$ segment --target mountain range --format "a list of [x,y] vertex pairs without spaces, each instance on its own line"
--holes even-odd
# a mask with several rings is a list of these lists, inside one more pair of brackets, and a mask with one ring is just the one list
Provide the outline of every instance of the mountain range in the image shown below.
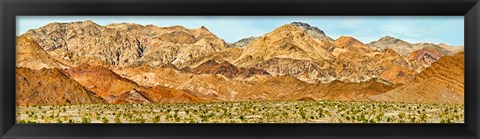
[[[128,23],[111,24],[102,26],[90,21],[65,23],[51,23],[36,29],[32,29],[17,37],[17,97],[17,105],[103,103],[119,104],[124,103],[171,103],[264,100],[333,100],[356,101],[385,101],[451,103],[463,103],[463,46],[457,47],[444,44],[422,43],[413,44],[390,36],[365,44],[351,36],[342,36],[334,40],[318,28],[299,22],[283,25],[261,36],[244,38],[234,43],[227,43],[203,26],[196,29],[189,29],[181,26],[161,27]],[[438,86],[433,88],[424,86]]]

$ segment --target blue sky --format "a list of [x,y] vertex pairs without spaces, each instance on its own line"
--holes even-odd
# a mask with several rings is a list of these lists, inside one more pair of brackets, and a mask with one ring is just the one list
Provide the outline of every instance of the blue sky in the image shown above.
[[175,25],[179,25],[194,29],[203,25],[216,35],[228,42],[234,42],[245,37],[256,36],[260,36],[271,31],[284,24],[288,24],[294,21],[304,22],[323,30],[326,34],[335,39],[343,35],[348,36],[352,36],[365,43],[373,41],[387,35],[399,38],[412,43],[422,42],[443,43],[456,46],[460,45],[464,45],[464,16],[17,16],[17,35],[20,35],[30,29],[35,29],[52,22],[69,22],[91,20],[101,25],[107,25],[111,23],[135,23],[145,25],[151,24],[162,27]]

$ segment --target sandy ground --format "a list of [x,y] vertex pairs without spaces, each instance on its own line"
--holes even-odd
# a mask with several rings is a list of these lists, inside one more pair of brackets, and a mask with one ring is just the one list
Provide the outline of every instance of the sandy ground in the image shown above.
[[271,101],[269,102],[235,102],[213,103],[195,103],[173,104],[132,104],[110,105],[100,104],[84,105],[28,106],[17,106],[17,122],[20,123],[464,123],[464,105],[440,104],[402,103],[380,102],[351,102],[329,101]]

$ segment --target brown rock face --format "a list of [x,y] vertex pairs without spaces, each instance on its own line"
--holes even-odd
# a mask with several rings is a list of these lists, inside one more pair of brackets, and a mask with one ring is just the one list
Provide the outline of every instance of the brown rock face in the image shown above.
[[155,86],[147,89],[144,89],[145,95],[148,98],[153,102],[156,103],[183,103],[202,102],[210,102],[215,100],[207,99],[203,98],[192,95],[190,92],[159,86]]
[[[161,28],[153,26],[145,26],[134,24],[113,24],[105,26],[100,26],[87,21],[63,24],[53,23],[39,29],[28,32],[23,35],[35,37],[46,45],[58,47],[45,48],[51,50],[52,57],[60,57],[67,61],[73,61],[73,65],[77,65],[82,62],[109,67],[133,67],[145,65],[164,68],[171,68],[176,70],[189,71],[210,60],[216,61],[220,63],[225,62],[231,63],[240,69],[245,68],[250,73],[257,73],[263,70],[273,75],[289,75],[310,83],[319,82],[326,83],[337,79],[350,82],[363,82],[380,75],[387,67],[378,67],[379,60],[371,57],[379,54],[352,37],[342,36],[333,43],[320,29],[301,23],[295,23],[284,25],[265,35],[256,39],[251,39],[244,48],[223,48],[224,44],[204,27],[194,30],[187,29],[179,26]],[[92,47],[76,46],[80,49],[70,49],[61,43],[57,45],[52,39],[60,41],[66,39],[54,37],[62,36],[62,32],[76,32],[70,41],[76,41],[79,34],[84,38],[93,38],[87,34],[97,36],[96,40],[80,40],[92,43]],[[67,51],[60,48],[65,48],[69,52],[77,54],[78,59],[72,59],[64,56]],[[229,77],[235,77],[243,73],[233,73],[229,71]],[[318,38],[318,33],[323,34],[323,39]],[[419,72],[410,66],[405,68]],[[98,53],[104,53],[104,48],[107,53],[100,55],[94,55]],[[291,62],[294,61],[303,61],[299,64]],[[69,45],[78,43],[67,41]],[[100,48],[94,47],[97,45],[106,46]],[[115,40],[124,39],[122,43]],[[82,35],[82,32],[93,32]],[[104,44],[101,40],[109,42]],[[409,64],[401,64],[402,67]],[[54,32],[49,34],[43,32]],[[116,36],[111,35],[118,32]]]
[[123,23],[101,26],[89,21],[66,23],[52,23],[38,29],[31,30],[17,38],[17,66],[26,68],[17,68],[17,105],[56,104],[80,104],[108,102],[112,104],[135,103],[179,103],[202,102],[232,101],[307,100],[382,101],[459,103],[463,103],[463,52],[451,57],[458,49],[443,44],[421,43],[413,44],[388,36],[367,45],[352,37],[344,36],[334,40],[329,37],[321,30],[305,23],[296,22],[281,26],[263,36],[244,39],[229,46],[203,26],[197,29],[188,29],[181,26],[163,27]]
[[275,76],[255,75],[249,78],[242,80],[235,80],[216,75],[208,74],[197,75],[190,73],[179,72],[169,69],[158,69],[152,68],[136,69],[132,68],[119,71],[119,74],[140,84],[146,86],[152,86],[159,85],[180,90],[188,90],[192,95],[213,100],[226,101],[266,100],[298,100],[304,97],[310,97],[316,100],[324,99],[345,100],[367,100],[366,97],[383,93],[394,88],[394,86],[375,81],[371,81],[359,83],[347,83],[336,81],[326,84],[311,84],[297,79],[291,76]]
[[414,62],[409,61],[409,60],[401,55],[390,49],[386,49],[380,52],[371,50],[366,46],[362,43],[353,38],[349,37],[340,37],[337,42],[337,45],[344,46],[344,48],[337,48],[332,52],[335,52],[336,58],[333,64],[335,71],[337,79],[342,81],[353,82],[364,82],[378,77],[389,69],[395,67],[401,67],[402,69],[416,71],[421,71],[421,68]]
[[434,49],[440,53],[445,56],[451,56],[455,54],[453,52],[446,49],[438,45],[431,43],[416,43],[414,44],[413,45],[415,51],[418,50],[426,48],[433,49]]
[[318,62],[307,60],[297,60],[286,58],[273,58],[268,60],[267,60],[257,64],[254,66],[258,69],[264,69],[269,73],[274,76],[278,76],[289,75],[297,78],[300,80],[311,83],[322,82],[326,83],[336,79],[335,77],[335,73],[333,73],[333,69],[330,68],[330,64],[326,62]]
[[356,52],[363,53],[369,53],[374,51],[369,47],[364,44],[360,41],[352,37],[346,36],[341,36],[336,40],[332,43],[336,46],[340,48],[345,48]]
[[411,82],[415,76],[415,72],[411,70],[398,66],[394,66],[388,69],[380,75],[380,78],[384,80],[388,81],[394,84],[407,84]]
[[460,103],[460,104],[464,102],[464,53],[460,52],[453,56],[447,56],[443,57],[431,66],[423,71],[415,77],[415,79],[412,83],[401,86],[395,89],[379,95],[370,97],[370,99],[378,101],[386,101],[409,102],[420,102],[443,103]]
[[171,63],[178,67],[186,61],[206,54],[210,52],[220,51],[226,47],[226,43],[210,32],[204,27],[196,29],[189,29],[179,26],[168,27],[162,28],[151,25],[144,26],[136,24],[129,24],[125,23],[119,24],[111,24],[106,26],[102,26],[90,21],[83,22],[61,23],[52,23],[37,29],[31,30],[22,35],[32,38],[36,42],[46,51],[53,53],[56,58],[66,60],[70,65],[77,66],[82,63],[89,63],[108,67],[112,66],[116,67],[133,66],[138,66],[143,64],[147,64],[151,66],[161,66],[168,63]]
[[111,71],[107,68],[100,66],[92,66],[85,64],[83,64],[77,67],[71,68],[65,71],[69,77],[79,82],[88,89],[93,91],[97,95],[108,101],[110,103],[117,101],[117,97],[138,87],[136,83],[127,79],[123,78]]
[[359,83],[346,83],[338,81],[335,81],[331,83],[324,85],[317,89],[319,90],[317,91],[324,92],[324,95],[320,98],[327,100],[331,100],[354,101],[368,101],[368,97],[370,96],[377,95],[382,93],[393,89],[398,86],[394,85],[387,85],[381,81],[377,80],[370,80],[365,82]]
[[444,56],[442,53],[437,50],[433,48],[425,48],[418,50],[411,53],[409,57],[408,57],[410,61],[417,61],[421,63],[425,66],[423,67],[428,67],[433,63],[437,61],[439,59]]
[[39,70],[43,68],[65,68],[66,66],[60,62],[61,61],[56,60],[46,52],[33,40],[27,37],[21,36],[22,37],[17,37],[16,42],[17,43],[16,50],[16,60],[17,67],[24,67]]
[[[340,37],[332,43],[325,41],[315,40],[302,29],[296,26],[284,25],[267,34],[259,39],[249,44],[245,49],[240,57],[235,61],[234,65],[243,66],[254,64],[252,67],[262,69],[275,76],[280,75],[289,75],[306,82],[313,83],[321,82],[322,83],[327,83],[335,80],[339,80],[347,82],[364,82],[378,77],[384,72],[394,66],[398,66],[407,70],[419,72],[425,68],[417,64],[420,62],[412,62],[403,56],[389,49],[385,49],[380,52],[374,50],[352,37],[344,36]],[[308,52],[317,52],[313,56],[317,56],[317,58],[309,57]],[[303,55],[293,55],[298,52]],[[329,57],[324,59],[318,57]]]
[[243,49],[239,48],[227,48],[223,50],[218,52],[212,52],[190,60],[180,65],[180,69],[186,68],[190,68],[191,69],[199,66],[207,61],[212,60],[220,62],[226,61],[230,63],[231,63],[239,57],[243,51]]
[[260,38],[261,37],[256,37],[252,36],[250,37],[244,38],[236,42],[230,44],[229,43],[227,47],[232,48],[244,48],[246,46],[250,44],[248,43],[250,43]]
[[413,45],[400,39],[389,36],[385,36],[380,39],[379,40],[368,43],[367,46],[377,50],[382,51],[386,49],[390,49],[404,56],[408,56],[410,53],[414,51]]
[[104,101],[94,95],[94,93],[86,89],[79,83],[69,78],[57,68],[36,70],[27,68],[17,67],[16,72],[16,101],[17,105],[47,105],[70,104],[87,104],[104,103]]
[[425,48],[430,48],[435,49],[441,53],[443,55],[453,55],[459,52],[463,51],[463,47],[456,47],[441,43],[437,45],[432,43],[418,43],[412,44],[404,41],[400,39],[389,36],[385,36],[380,39],[379,40],[368,43],[367,46],[380,51],[387,49],[390,49],[404,56],[410,56],[412,52]]
[[147,100],[143,94],[134,89],[128,92],[123,93],[117,96],[111,95],[108,100],[110,100],[110,103],[117,104],[133,103],[142,104],[148,104],[152,102],[148,100]]
[[228,78],[246,77],[250,77],[254,75],[271,75],[265,71],[259,69],[253,68],[247,68],[249,69],[243,68],[238,68],[235,66],[226,61],[222,62],[223,63],[218,63],[213,60],[210,60],[206,62],[195,68],[191,71],[197,74],[220,74]]
[[128,79],[122,77],[117,74],[109,69],[105,67],[99,66],[92,66],[87,64],[83,64],[78,67],[68,69],[66,72],[68,76],[77,81],[90,90],[110,103],[114,104],[133,103],[171,103],[178,98],[178,102],[192,102],[207,101],[207,99],[202,99],[195,96],[191,95],[187,92],[175,89],[168,88],[156,85],[152,88],[141,86],[134,82]]
[[333,42],[334,40],[325,34],[323,31],[316,27],[312,26],[308,25],[310,24],[299,22],[293,22],[290,24],[298,27],[304,30],[311,36],[316,39],[321,40],[319,41],[324,41]]
[[301,60],[308,60],[325,61],[334,57],[331,54],[321,46],[322,44],[312,37],[302,29],[298,27],[293,25],[288,24],[280,27],[256,40],[249,45],[245,47],[242,54],[233,64],[237,66],[246,68],[251,67],[260,62],[273,58],[287,58]]
[[364,46],[364,44],[358,40],[352,37],[348,36],[342,36],[338,38],[332,43],[335,45],[341,48],[345,48],[357,46]]
[[464,50],[464,46],[453,46],[442,43],[441,43],[437,45],[451,52],[451,54],[455,54],[461,52],[465,51]]

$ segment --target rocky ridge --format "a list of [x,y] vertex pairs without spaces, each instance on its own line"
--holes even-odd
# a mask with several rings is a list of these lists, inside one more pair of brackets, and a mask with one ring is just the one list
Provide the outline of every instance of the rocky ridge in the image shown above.
[[333,42],[334,40],[325,34],[324,31],[323,31],[316,27],[310,25],[306,23],[300,22],[293,22],[289,24],[299,27],[304,30],[311,36],[321,41],[324,41]]
[[382,101],[389,100],[387,101],[406,102],[417,102],[440,103],[447,103],[462,104],[464,101],[464,53],[460,52],[452,56],[447,56],[443,57],[436,62],[416,76],[412,83],[406,84],[385,93],[378,95],[369,97],[369,99],[378,101]]
[[[47,68],[52,69],[59,68],[64,69],[66,76],[81,84],[87,90],[109,103],[119,104],[126,103],[163,103],[260,100],[321,100],[325,99],[342,100],[390,100],[390,97],[377,97],[401,85],[408,85],[416,82],[417,74],[436,64],[435,62],[464,49],[441,44],[421,43],[413,44],[388,36],[377,41],[366,44],[350,36],[342,36],[334,41],[321,30],[305,23],[295,22],[284,25],[262,36],[243,39],[235,44],[227,44],[203,26],[197,29],[188,29],[181,26],[162,27],[124,23],[101,26],[90,21],[66,23],[52,23],[38,29],[31,30],[17,38],[17,66],[35,69]],[[443,102],[458,101],[448,100]]]
[[47,69],[45,68],[38,70],[20,67],[16,67],[16,105],[49,105],[72,104],[86,104],[105,103],[102,99],[97,97],[94,93],[85,88],[79,83],[65,75],[60,69],[55,68]]
[[235,48],[243,48],[249,44],[250,42],[254,41],[260,37],[256,37],[252,36],[250,37],[244,38],[238,41],[227,45],[227,47],[232,48],[232,47]]
[[221,39],[216,36],[203,26],[197,29],[188,29],[180,26],[164,27],[159,27],[151,25],[143,26],[143,25],[123,23],[102,26],[88,20],[83,22],[61,23],[52,23],[37,29],[30,30],[21,36],[30,37],[41,46],[45,51],[55,53],[58,59],[62,59],[69,62],[70,65],[77,66],[82,63],[88,63],[110,67],[111,66],[138,66],[143,64],[147,64],[151,66],[161,66],[168,63],[171,63],[177,66],[188,60],[204,55],[209,52],[221,51],[226,47],[226,43]]

